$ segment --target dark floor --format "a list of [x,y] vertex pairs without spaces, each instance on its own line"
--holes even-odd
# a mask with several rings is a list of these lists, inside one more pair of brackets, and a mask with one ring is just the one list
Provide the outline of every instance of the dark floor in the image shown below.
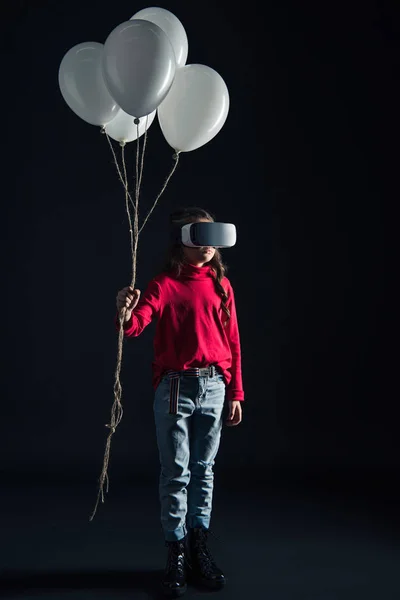
[[[224,590],[216,593],[221,599],[322,600],[400,600],[400,549],[396,502],[392,498],[386,502],[382,496],[374,501],[360,493],[341,492],[299,482],[287,485],[272,482],[258,488],[243,480],[241,488],[232,480],[226,484],[216,479],[212,525],[216,538],[211,538],[210,545],[217,562],[226,573],[228,584]],[[3,484],[0,519],[1,533],[1,597],[52,600],[67,597],[75,599],[140,600],[160,598],[157,587],[165,564],[166,552],[160,527],[156,481],[126,485],[114,479],[104,505],[100,506],[93,522],[89,522],[97,491],[89,485],[53,485],[13,483]],[[196,598],[211,593],[190,587],[185,598]]]

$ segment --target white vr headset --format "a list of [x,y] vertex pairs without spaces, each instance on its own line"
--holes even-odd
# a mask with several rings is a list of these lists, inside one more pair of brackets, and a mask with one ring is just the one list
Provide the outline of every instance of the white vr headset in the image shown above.
[[237,237],[235,225],[230,223],[212,222],[195,222],[184,225],[180,229],[180,234],[177,240],[187,247],[201,247],[228,248],[235,246]]

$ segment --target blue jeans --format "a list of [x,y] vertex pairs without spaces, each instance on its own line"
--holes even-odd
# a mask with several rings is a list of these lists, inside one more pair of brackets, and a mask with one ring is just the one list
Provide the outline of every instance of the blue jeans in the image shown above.
[[225,395],[225,384],[222,375],[218,374],[213,377],[189,377],[182,374],[180,378],[178,403],[176,414],[170,414],[170,381],[168,376],[164,376],[155,392],[153,407],[161,468],[159,483],[159,492],[161,507],[161,523],[166,541],[181,540],[187,534],[186,519],[188,527],[209,527],[211,515],[214,480],[213,467],[220,443]]

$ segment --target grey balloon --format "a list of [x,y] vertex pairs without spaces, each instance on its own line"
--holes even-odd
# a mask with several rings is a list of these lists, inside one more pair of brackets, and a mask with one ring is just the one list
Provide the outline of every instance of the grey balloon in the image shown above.
[[110,93],[121,108],[127,113],[135,117],[142,117],[151,113],[160,105],[168,93],[175,77],[176,65],[174,50],[167,36],[161,28],[155,24],[148,21],[138,19],[125,22],[117,26],[109,35],[104,45],[103,64],[104,79]]
[[109,92],[104,81],[102,70],[103,45],[96,42],[84,42],[76,45],[67,52],[61,62],[58,76],[60,89],[64,99],[70,108],[82,119],[93,125],[103,126],[110,122],[119,112],[119,107]]

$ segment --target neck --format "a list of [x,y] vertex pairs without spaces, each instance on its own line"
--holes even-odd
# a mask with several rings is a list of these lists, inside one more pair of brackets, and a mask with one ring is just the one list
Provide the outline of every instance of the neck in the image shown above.
[[193,263],[185,262],[181,272],[183,277],[187,277],[191,279],[207,279],[212,275],[212,271],[211,266],[207,263]]
[[194,266],[200,268],[205,266],[209,263],[195,263],[197,262],[191,263],[189,262],[188,264],[192,266]]
[[200,268],[204,266],[210,266],[210,265],[209,261],[205,262],[199,262],[193,261],[193,263],[190,259],[186,258],[185,257],[184,263],[186,264]]

